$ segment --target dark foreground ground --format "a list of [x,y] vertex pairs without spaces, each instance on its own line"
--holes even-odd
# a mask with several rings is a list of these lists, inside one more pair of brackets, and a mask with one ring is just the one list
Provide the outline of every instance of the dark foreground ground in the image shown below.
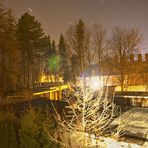
[[[132,142],[142,145],[148,142],[148,108],[136,107],[121,106],[122,110],[121,118],[119,119],[114,120],[112,124],[115,125],[120,125],[124,126],[124,136],[125,141]],[[59,112],[63,112],[62,111],[65,106],[65,103],[61,101],[52,101],[46,98],[35,98],[33,99],[26,99],[19,101],[21,100],[16,100],[3,104],[4,103],[0,103],[0,110],[11,110],[15,112],[16,114],[16,115],[20,116],[25,110],[31,106],[34,107],[48,108],[52,114],[53,112],[53,105],[57,108]]]

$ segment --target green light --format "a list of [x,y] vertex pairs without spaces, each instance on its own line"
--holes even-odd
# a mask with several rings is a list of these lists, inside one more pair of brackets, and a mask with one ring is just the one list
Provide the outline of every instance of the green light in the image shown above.
[[53,55],[49,57],[48,62],[48,66],[49,72],[50,70],[53,74],[53,72],[57,72],[59,70],[60,64],[60,57],[56,55]]

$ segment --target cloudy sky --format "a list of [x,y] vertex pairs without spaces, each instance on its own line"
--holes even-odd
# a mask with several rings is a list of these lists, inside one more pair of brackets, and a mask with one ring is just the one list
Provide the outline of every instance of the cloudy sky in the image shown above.
[[58,41],[60,33],[65,32],[69,25],[69,24],[77,22],[80,17],[88,26],[90,26],[95,23],[102,23],[109,33],[111,29],[115,26],[134,27],[140,30],[140,31],[143,35],[143,41],[141,45],[142,49],[146,52],[148,52],[148,0],[4,0],[5,5],[8,7],[12,8],[16,16],[16,17],[20,17],[23,13],[30,11],[42,24],[46,34],[50,34],[51,38],[56,40],[57,41]]

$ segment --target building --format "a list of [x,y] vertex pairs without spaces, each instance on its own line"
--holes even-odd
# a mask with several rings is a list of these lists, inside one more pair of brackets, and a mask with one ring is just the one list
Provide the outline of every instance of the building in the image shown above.
[[[125,74],[124,75],[124,81],[123,83],[124,91],[137,91],[148,92],[148,53],[143,55],[141,54],[134,55],[132,54],[127,60],[128,68]],[[121,76],[116,69],[116,67],[110,68],[110,64],[105,61],[106,62],[102,63],[102,67],[101,76],[99,76],[99,69],[97,65],[92,65],[87,69],[83,75],[85,77],[86,85],[90,85],[90,84],[94,83],[94,86],[92,87],[104,85],[109,86],[114,86],[116,87],[116,91],[121,91],[121,83],[120,78]]]

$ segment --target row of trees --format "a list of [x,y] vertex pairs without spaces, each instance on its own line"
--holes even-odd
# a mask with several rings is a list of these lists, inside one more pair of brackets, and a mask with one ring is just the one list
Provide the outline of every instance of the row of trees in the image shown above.
[[131,55],[139,51],[139,50],[138,46],[141,40],[141,36],[138,30],[137,30],[133,28],[128,29],[119,27],[115,27],[112,31],[109,36],[107,36],[107,32],[104,28],[103,25],[97,24],[95,24],[92,28],[88,28],[84,23],[82,20],[79,20],[78,24],[72,25],[70,26],[65,35],[67,45],[70,50],[71,56],[71,65],[73,78],[74,78],[81,75],[85,76],[85,71],[89,71],[90,75],[91,74],[91,70],[90,68],[92,64],[97,64],[98,74],[99,76],[104,75],[118,75],[118,78],[120,82],[122,88],[123,90],[124,79],[125,81],[125,76],[132,71],[131,63],[130,65],[129,62],[130,55]]
[[32,87],[33,83],[39,81],[39,78],[42,72],[46,74],[55,74],[57,73],[63,76],[65,81],[74,80],[80,76],[85,76],[85,71],[89,71],[91,74],[91,68],[90,68],[92,64],[97,64],[99,75],[108,74],[108,76],[111,72],[119,75],[119,80],[123,89],[124,76],[131,70],[131,68],[128,63],[129,56],[138,50],[138,45],[141,39],[141,35],[139,34],[138,30],[132,29],[127,29],[119,27],[115,27],[109,37],[107,36],[107,32],[102,25],[96,24],[91,28],[87,27],[81,19],[77,24],[70,25],[68,29],[65,34],[61,34],[60,39],[57,46],[55,42],[50,40],[50,36],[46,36],[41,26],[41,23],[35,19],[35,17],[28,13],[25,13],[17,22],[10,9],[6,9],[1,2],[0,7],[0,74],[0,91],[6,94],[11,91],[15,91],[20,88],[28,88]]
[[[2,96],[7,95],[9,92],[19,90],[23,88],[28,88],[32,87],[34,82],[38,82],[41,74],[43,71],[47,74],[51,73],[55,74],[62,66],[58,63],[54,66],[54,61],[58,55],[57,50],[56,44],[54,40],[52,41],[50,40],[50,36],[45,35],[40,22],[35,19],[35,17],[28,13],[23,14],[17,21],[15,18],[11,10],[4,7],[2,3],[0,3],[0,92]],[[63,53],[65,49],[64,39],[62,34],[59,45],[62,63],[65,63],[64,59],[65,59]]]

